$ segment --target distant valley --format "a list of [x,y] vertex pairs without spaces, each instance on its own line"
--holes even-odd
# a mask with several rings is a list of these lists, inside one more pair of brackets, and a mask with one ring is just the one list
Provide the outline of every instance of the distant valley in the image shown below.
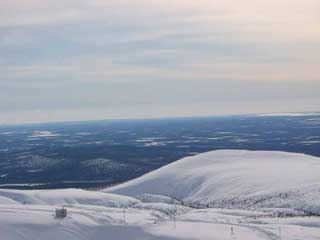
[[31,189],[80,187],[83,188],[100,188],[121,183],[139,176],[182,158],[213,150],[226,149],[269,150],[304,153],[315,156],[320,156],[320,115],[275,115],[189,118],[150,120],[94,121],[85,122],[40,124],[15,126],[0,126],[0,188]]

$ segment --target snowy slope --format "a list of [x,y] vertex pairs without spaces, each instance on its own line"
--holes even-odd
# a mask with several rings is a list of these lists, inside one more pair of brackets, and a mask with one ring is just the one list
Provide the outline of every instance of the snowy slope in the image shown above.
[[38,240],[54,240],[58,239],[79,240],[93,239],[98,240],[167,240],[228,240],[232,239],[245,240],[276,240],[280,239],[293,240],[318,240],[320,235],[319,217],[304,217],[278,218],[268,217],[268,213],[250,211],[213,209],[191,210],[178,215],[175,223],[170,219],[166,218],[149,204],[147,209],[142,208],[136,209],[132,208],[126,209],[126,217],[123,216],[123,209],[91,206],[87,205],[68,206],[68,217],[64,219],[55,219],[54,214],[54,206],[46,205],[8,205],[2,204],[0,208],[0,240],[27,240],[31,239]]
[[57,205],[78,204],[113,207],[120,207],[129,206],[135,204],[139,202],[138,200],[130,197],[117,195],[113,194],[93,191],[87,191],[79,189],[70,189],[48,190],[8,190],[0,189],[0,204],[7,204],[16,203],[32,205]]
[[[274,152],[217,151],[183,159],[130,182],[98,192],[73,189],[24,191],[20,190],[0,190],[0,240],[24,240],[28,239],[43,240],[67,239],[72,240],[103,239],[118,240],[218,240],[228,239],[251,240],[320,240],[320,218],[306,216],[300,209],[318,213],[320,208],[319,179],[319,158],[298,154]],[[223,209],[213,208],[195,209],[180,205],[179,199],[209,203],[213,205],[235,209]],[[65,205],[69,215],[63,219],[55,218],[56,205]],[[121,195],[115,193],[127,194],[138,198]],[[234,208],[249,208],[244,210]]]
[[275,207],[282,207],[299,209],[318,214],[320,214],[320,158],[310,156],[302,154],[279,152],[264,151],[220,150],[185,158],[147,174],[139,178],[117,186],[106,189],[104,192],[108,192],[134,196],[144,194],[152,194],[168,196],[190,202],[198,202],[202,204],[209,204],[215,207],[240,208]]
[[0,204],[19,204],[19,202],[17,202],[11,199],[6,197],[0,196]]

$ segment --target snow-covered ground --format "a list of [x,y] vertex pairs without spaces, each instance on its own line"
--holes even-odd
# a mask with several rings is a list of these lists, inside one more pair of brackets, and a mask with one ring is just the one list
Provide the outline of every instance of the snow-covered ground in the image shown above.
[[[320,199],[318,184],[320,184],[320,159],[305,155],[274,152],[226,151],[217,151],[183,159],[130,182],[100,191],[88,191],[76,189],[23,191],[19,190],[0,190],[0,240],[49,240],[58,239],[83,240],[87,239],[134,240],[171,240],[175,239],[192,240],[222,240],[227,239],[254,240],[264,239],[313,240],[320,239],[320,218],[315,215],[319,213]],[[55,219],[55,208],[65,206],[69,215],[63,219]]]
[[93,205],[97,206],[118,207],[126,207],[134,204],[140,202],[137,199],[130,197],[113,194],[94,191],[87,191],[79,189],[72,189],[50,190],[30,190],[26,191],[22,190],[8,190],[0,189],[0,202],[8,199],[15,202],[26,205],[59,205],[74,204]]
[[137,179],[128,182],[105,190],[107,192],[122,194],[134,197],[143,194],[152,194],[168,196],[191,203],[197,203],[213,207],[247,209],[253,209],[265,207],[272,208],[288,208],[306,211],[306,212],[320,215],[320,158],[302,154],[281,152],[259,151],[219,150],[185,158],[163,167],[158,170],[149,173]]

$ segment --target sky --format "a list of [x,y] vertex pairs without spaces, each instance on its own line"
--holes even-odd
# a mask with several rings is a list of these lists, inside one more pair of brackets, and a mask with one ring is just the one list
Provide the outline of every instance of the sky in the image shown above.
[[124,118],[139,118],[268,113],[320,111],[320,0],[244,0],[240,1],[222,0],[69,0],[0,0],[0,124]]

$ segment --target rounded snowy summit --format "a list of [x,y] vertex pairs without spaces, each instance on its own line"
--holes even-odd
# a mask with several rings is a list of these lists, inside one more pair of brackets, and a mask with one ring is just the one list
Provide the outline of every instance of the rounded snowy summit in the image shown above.
[[226,150],[220,150],[205,153],[190,157],[187,157],[149,173],[139,178],[117,186],[106,189],[105,191],[132,196],[143,194],[152,194],[168,196],[185,201],[207,204],[218,207],[289,207],[313,211],[320,203],[320,158],[303,154],[282,152],[264,151]]

